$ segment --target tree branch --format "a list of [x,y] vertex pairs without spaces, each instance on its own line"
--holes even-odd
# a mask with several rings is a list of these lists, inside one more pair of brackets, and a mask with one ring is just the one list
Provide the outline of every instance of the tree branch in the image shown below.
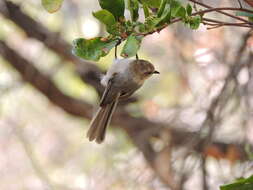
[[244,0],[244,2],[246,2],[249,6],[253,7],[253,1],[251,0]]
[[[76,70],[78,74],[84,82],[90,85],[95,88],[99,96],[102,96],[104,89],[100,82],[101,74],[101,70],[94,64],[90,62],[82,60],[78,58],[72,54],[72,46],[60,37],[58,33],[49,31],[47,28],[24,13],[22,11],[19,6],[9,1],[4,0],[5,6],[6,4],[6,9],[0,6],[0,13],[4,15],[7,18],[11,20],[21,28],[22,28],[29,37],[34,38],[40,41],[48,48],[56,53],[65,60],[76,65]],[[120,103],[121,105],[137,101],[137,97],[131,97],[127,100],[125,100]]]
[[[207,9],[195,12],[191,16],[201,15],[202,16],[207,13],[213,12],[217,12],[238,20],[243,21],[242,23],[229,23],[220,21],[221,24],[218,26],[233,26],[242,27],[253,28],[253,23],[240,17],[235,16],[231,14],[224,12],[223,10],[242,11],[248,12],[253,14],[253,11],[246,9],[240,8],[228,7],[214,8],[206,5],[202,3],[196,2],[193,0],[188,0],[198,4],[199,4],[209,9]],[[170,25],[175,23],[178,22],[182,21],[182,19],[181,18],[171,19],[170,23],[166,24],[165,24],[159,28],[156,28],[155,30],[147,32],[136,34],[142,36],[146,36],[152,34],[156,32],[159,32]],[[207,23],[203,23],[207,25],[209,24]]]
[[42,93],[46,96],[55,104],[63,109],[67,112],[71,114],[88,118],[91,118],[92,114],[90,110],[92,110],[92,106],[83,101],[77,100],[70,97],[62,93],[48,77],[43,74],[31,63],[23,58],[10,48],[2,41],[0,41],[0,53],[21,75],[23,79],[31,84]]
[[[230,17],[235,19],[238,20],[248,23],[250,22],[247,20],[234,15],[223,11],[222,10],[218,10],[215,12],[217,12]],[[199,2],[195,0],[187,0],[190,1],[201,6],[209,9],[213,9],[214,8],[210,6],[203,3]],[[252,26],[252,23],[251,24]]]
[[19,6],[9,1],[4,0],[4,6],[0,6],[0,13],[4,15],[7,18],[11,20],[21,28],[22,28],[29,37],[34,38],[40,41],[47,47],[55,52],[65,60],[77,65],[78,71],[80,71],[82,79],[87,83],[93,86],[97,91],[101,95],[104,89],[100,83],[100,75],[101,71],[97,66],[87,61],[84,61],[76,57],[72,53],[72,46],[70,45],[64,40],[60,37],[58,33],[51,32],[45,27],[27,15],[22,12]]

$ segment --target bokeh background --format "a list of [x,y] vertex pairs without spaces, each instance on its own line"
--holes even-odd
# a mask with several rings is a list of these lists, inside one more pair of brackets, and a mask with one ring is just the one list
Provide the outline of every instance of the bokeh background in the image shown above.
[[[252,65],[253,37],[248,28],[230,27],[221,27],[209,30],[204,24],[195,32],[178,22],[157,33],[145,37],[138,57],[150,60],[161,74],[153,77],[128,101],[121,104],[116,112],[104,143],[99,145],[85,139],[90,119],[98,106],[99,96],[103,90],[99,82],[100,74],[104,73],[114,59],[114,51],[96,63],[91,63],[73,56],[71,52],[71,42],[78,37],[90,38],[105,35],[105,28],[93,18],[91,12],[99,9],[98,1],[78,0],[65,0],[60,10],[52,15],[45,11],[40,1],[28,0],[1,0],[0,5],[0,190],[93,190],[161,190],[172,189],[182,190],[219,189],[219,185],[228,183],[239,177],[246,177],[253,173],[252,153],[253,135],[253,90]],[[237,1],[224,0],[220,1],[205,1],[213,7],[238,7]],[[209,17],[227,21],[232,19],[220,14],[212,13]]]

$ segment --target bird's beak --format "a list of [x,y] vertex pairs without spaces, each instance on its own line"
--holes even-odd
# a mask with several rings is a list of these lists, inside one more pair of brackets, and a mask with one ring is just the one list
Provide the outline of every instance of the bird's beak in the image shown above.
[[154,71],[153,74],[160,74],[160,72],[158,71]]

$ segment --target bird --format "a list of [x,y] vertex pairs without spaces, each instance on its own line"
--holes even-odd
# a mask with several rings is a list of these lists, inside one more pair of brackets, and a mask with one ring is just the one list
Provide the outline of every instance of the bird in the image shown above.
[[103,77],[101,83],[105,88],[102,97],[100,101],[99,107],[96,113],[91,120],[89,129],[87,133],[87,138],[91,141],[95,140],[99,144],[103,142],[105,138],[106,129],[110,122],[113,114],[117,105],[120,100],[125,99],[129,97],[138,89],[142,86],[146,79],[150,78],[154,74],[159,74],[159,72],[155,70],[153,64],[146,60],[140,59],[133,59],[125,58],[123,59],[116,59]]

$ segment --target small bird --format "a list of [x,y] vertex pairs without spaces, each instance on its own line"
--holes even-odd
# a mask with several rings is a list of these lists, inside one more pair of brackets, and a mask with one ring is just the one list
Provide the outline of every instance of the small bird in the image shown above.
[[100,106],[98,110],[91,121],[89,131],[88,129],[87,136],[91,142],[94,140],[98,143],[102,143],[105,138],[106,129],[109,124],[111,119],[119,100],[124,99],[129,97],[138,89],[143,85],[144,81],[154,74],[159,74],[159,72],[155,70],[154,66],[148,61],[140,59],[132,60],[134,59],[116,59],[113,64],[107,72],[105,76],[102,78],[101,83],[105,88],[105,89],[100,102]]

